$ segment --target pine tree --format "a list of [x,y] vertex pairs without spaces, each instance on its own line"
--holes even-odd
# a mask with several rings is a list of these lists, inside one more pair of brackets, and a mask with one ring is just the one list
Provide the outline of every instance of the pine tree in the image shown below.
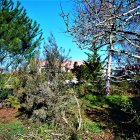
[[40,29],[39,31],[39,26],[36,21],[34,21],[27,16],[26,10],[22,7],[20,6],[20,2],[15,3],[11,0],[1,0],[0,5],[0,61],[1,65],[6,65],[8,66],[20,63],[21,61],[29,57],[33,54],[35,50],[39,45],[40,42],[42,38],[42,33]]
[[88,60],[86,61],[84,61],[84,63],[86,66],[88,70],[89,74],[87,75],[89,75],[89,79],[93,81],[96,81],[98,76],[99,76],[100,71],[101,73],[102,66],[100,58],[97,53],[97,51],[94,51],[93,54],[88,53],[87,56],[88,54]]
[[98,81],[100,79],[97,77],[101,77],[102,73],[101,70],[102,72],[102,64],[100,58],[100,57],[97,53],[97,51],[90,53],[86,53],[88,56],[88,60],[84,61],[83,65],[79,66],[78,67],[75,63],[74,66],[73,72],[77,75],[76,76],[79,81],[84,80],[88,81],[93,83]]

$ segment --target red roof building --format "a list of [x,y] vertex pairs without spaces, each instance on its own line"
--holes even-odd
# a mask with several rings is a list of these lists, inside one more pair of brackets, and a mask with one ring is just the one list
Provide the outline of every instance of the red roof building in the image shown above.
[[[64,61],[61,66],[63,71],[65,71],[69,72],[74,68],[74,64],[77,63],[75,64],[79,66],[83,64],[83,61],[79,60],[66,60],[68,61]],[[44,68],[46,68],[48,64],[47,61],[41,60],[43,61],[38,61],[38,66],[39,64],[40,70],[39,71]]]

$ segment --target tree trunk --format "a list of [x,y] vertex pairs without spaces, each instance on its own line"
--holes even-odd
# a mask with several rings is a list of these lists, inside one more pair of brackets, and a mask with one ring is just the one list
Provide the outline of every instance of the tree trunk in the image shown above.
[[110,44],[108,52],[109,52],[108,57],[107,67],[106,71],[106,75],[105,86],[105,90],[107,95],[110,95],[110,86],[111,88],[110,83],[111,73],[111,69],[112,55],[112,48],[113,50],[112,45],[113,45],[112,42],[112,37],[113,37],[111,33],[110,38]]

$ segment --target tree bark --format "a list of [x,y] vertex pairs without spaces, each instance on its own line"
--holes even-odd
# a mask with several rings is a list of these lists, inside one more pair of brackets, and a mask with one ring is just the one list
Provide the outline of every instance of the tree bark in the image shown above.
[[111,69],[112,55],[112,48],[113,50],[112,46],[113,48],[112,39],[113,37],[111,33],[110,38],[110,43],[109,48],[108,52],[109,50],[108,59],[106,73],[105,87],[105,90],[108,96],[109,94],[110,96],[110,89],[111,85],[110,84],[111,73]]

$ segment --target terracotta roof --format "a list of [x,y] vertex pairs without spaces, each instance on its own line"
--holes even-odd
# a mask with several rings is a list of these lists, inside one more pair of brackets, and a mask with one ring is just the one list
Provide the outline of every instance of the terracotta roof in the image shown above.
[[69,60],[65,62],[64,62],[63,66],[67,67],[69,69],[73,69],[74,67],[75,61],[79,67],[81,65],[83,64],[83,61],[79,60]]
[[[82,66],[83,62],[82,60],[66,60],[68,61],[64,61],[62,65],[64,67],[65,67],[69,69],[73,69],[74,67],[75,61],[79,67],[81,64]],[[38,64],[41,66],[45,66],[47,63],[47,61],[43,60],[39,61],[38,60]]]

